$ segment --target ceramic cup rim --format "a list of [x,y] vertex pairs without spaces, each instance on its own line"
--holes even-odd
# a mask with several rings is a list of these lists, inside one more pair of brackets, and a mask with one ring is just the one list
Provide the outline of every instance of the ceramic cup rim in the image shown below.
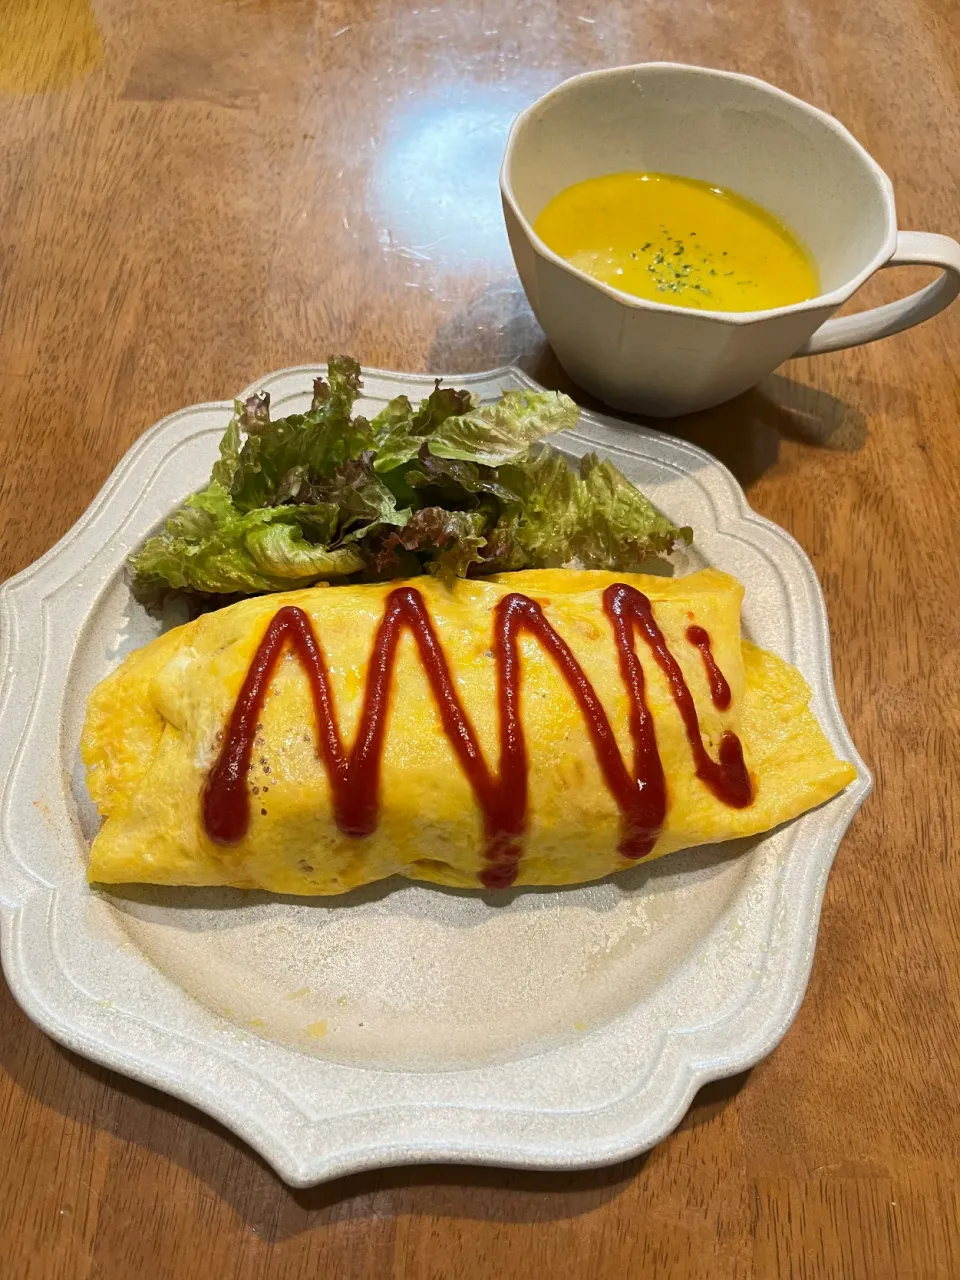
[[[509,133],[499,176],[502,198],[518,221],[536,254],[577,280],[604,293],[615,301],[634,310],[654,311],[734,325],[750,325],[783,316],[839,307],[893,255],[897,240],[897,224],[893,187],[889,177],[851,132],[834,116],[760,78],[722,69],[668,61],[652,61],[584,72],[565,80],[541,96],[515,118]],[[688,308],[637,297],[598,280],[576,267],[549,248],[538,235],[522,210],[513,190],[511,173],[518,136],[531,118],[546,102],[564,95],[576,86],[608,79],[621,79],[656,70],[667,70],[705,78],[739,82],[759,88],[764,94],[787,103],[794,109],[817,119],[846,144],[877,181],[884,208],[885,232],[883,243],[869,263],[840,286],[800,302],[774,308],[742,312]]]

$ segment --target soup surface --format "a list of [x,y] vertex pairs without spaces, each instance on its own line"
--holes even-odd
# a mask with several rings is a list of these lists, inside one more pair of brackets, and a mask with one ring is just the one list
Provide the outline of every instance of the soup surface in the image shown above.
[[782,222],[759,205],[732,191],[678,175],[627,171],[592,178],[565,188],[544,207],[533,228],[548,247],[584,272],[627,293],[653,301],[708,310],[735,311],[761,310],[792,304],[816,296],[820,287],[816,263],[804,245]]

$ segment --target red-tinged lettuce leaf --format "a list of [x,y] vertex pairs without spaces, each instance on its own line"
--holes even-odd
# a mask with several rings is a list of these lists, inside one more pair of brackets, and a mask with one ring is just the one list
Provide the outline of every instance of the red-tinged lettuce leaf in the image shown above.
[[471,512],[448,511],[438,507],[428,507],[415,512],[395,536],[402,547],[409,552],[417,553],[421,563],[432,573],[446,577],[465,577],[472,564],[480,562],[479,550],[486,544],[483,532],[485,521],[483,515]]
[[351,357],[339,356],[332,356],[328,359],[327,380],[319,377],[314,380],[313,389],[312,410],[328,409],[332,406],[337,417],[349,417],[354,403],[358,397],[362,388],[361,369],[359,363]]
[[476,399],[468,390],[442,386],[437,378],[433,392],[421,402],[413,421],[413,434],[428,439],[436,434],[450,418],[464,415],[475,407]]
[[409,508],[399,510],[394,494],[373,470],[372,463],[374,453],[366,451],[358,457],[347,460],[336,467],[331,475],[317,480],[311,478],[309,470],[303,467],[293,468],[282,480],[278,490],[279,501],[311,504],[332,504],[337,511],[336,536],[342,538],[349,537],[354,540],[373,529],[378,524],[402,526],[411,514]]
[[[269,417],[269,393],[259,393],[244,402],[238,401],[222,447],[216,478],[229,489],[236,506],[243,512],[287,500],[292,476],[319,478],[331,475],[338,466],[374,446],[370,425],[363,417],[351,418],[352,408],[361,386],[359,365],[347,357],[331,357],[328,366],[328,380],[316,379],[312,405],[306,414],[296,414],[272,421]],[[237,449],[241,433],[247,437]]]

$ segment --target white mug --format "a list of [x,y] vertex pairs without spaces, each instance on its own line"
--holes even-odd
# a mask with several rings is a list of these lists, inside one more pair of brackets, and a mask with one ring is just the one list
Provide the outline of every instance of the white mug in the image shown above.
[[[960,244],[945,235],[898,231],[891,181],[853,136],[832,116],[758,79],[733,73],[671,63],[651,63],[587,73],[564,82],[524,111],[513,123],[500,176],[505,219],[517,269],[531,306],[564,368],[576,382],[614,408],[667,417],[710,407],[743,392],[789,357],[832,351],[890,335],[924,321],[946,307],[960,293]],[[773,212],[807,244],[818,264],[823,292],[795,305],[754,312],[701,311],[640,299],[593,279],[549,249],[532,228],[544,205],[570,184],[608,173],[627,170],[675,173],[729,188]],[[901,300],[848,317],[828,319],[878,268],[903,264],[931,264],[945,269],[933,284]]]

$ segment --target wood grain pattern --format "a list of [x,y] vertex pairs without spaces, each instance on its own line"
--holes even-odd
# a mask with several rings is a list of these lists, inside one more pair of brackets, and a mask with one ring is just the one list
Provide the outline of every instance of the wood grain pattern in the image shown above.
[[[389,1170],[293,1193],[233,1137],[193,1110],[64,1053],[29,1024],[4,989],[0,1001],[0,1106],[5,1158],[0,1167],[0,1273],[15,1280],[225,1277],[253,1280],[571,1276],[916,1278],[960,1276],[960,980],[960,789],[960,636],[956,616],[960,527],[960,307],[917,331],[855,351],[793,363],[736,402],[673,427],[721,456],[748,487],[753,506],[794,532],[812,555],[828,596],[840,698],[879,787],[842,847],[828,889],[810,992],[783,1045],[751,1074],[705,1088],[678,1132],[647,1156],[611,1169],[566,1176],[453,1168]],[[547,383],[564,384],[519,291],[501,229],[494,176],[508,120],[548,85],[580,69],[661,57],[753,71],[839,115],[894,178],[902,226],[955,232],[960,169],[956,6],[948,0],[702,4],[695,0],[162,0],[8,0],[0,8],[0,444],[0,576],[19,571],[76,520],[129,444],[162,414],[196,400],[226,397],[264,371],[346,350],[381,368],[471,370],[517,359]],[[903,270],[872,281],[861,301],[888,300],[925,275]]]

